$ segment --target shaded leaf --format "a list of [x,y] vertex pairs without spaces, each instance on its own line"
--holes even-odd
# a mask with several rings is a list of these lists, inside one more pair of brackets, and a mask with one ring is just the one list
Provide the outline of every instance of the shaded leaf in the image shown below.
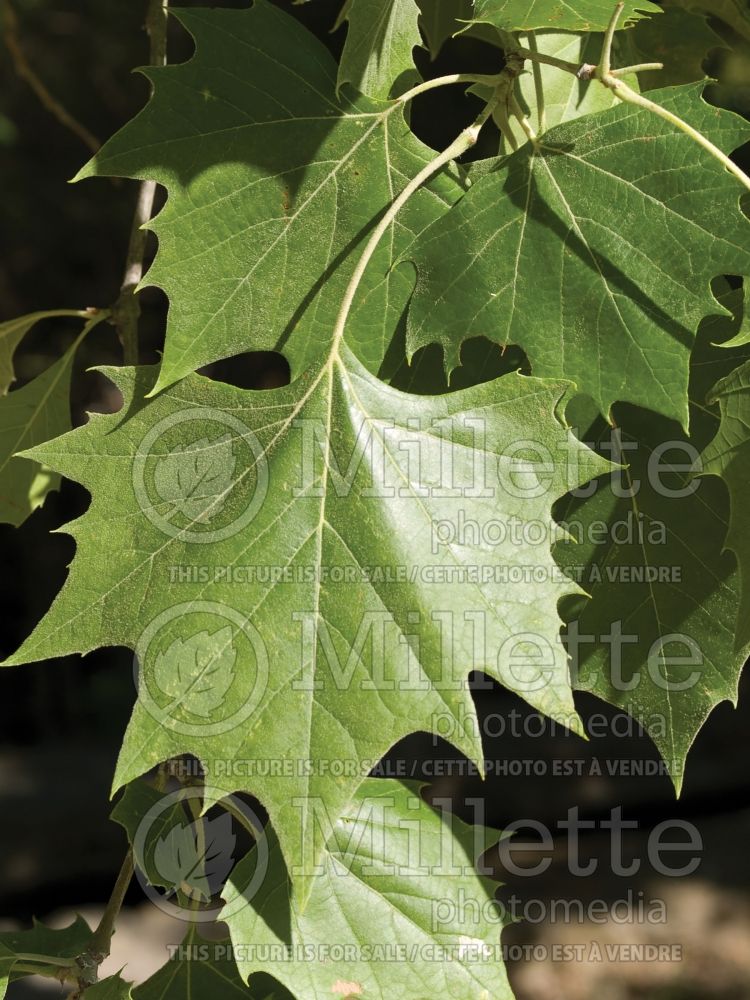
[[[480,857],[501,835],[478,825],[470,827],[448,813],[438,813],[420,799],[418,785],[368,778],[333,829],[305,909],[301,912],[291,897],[289,879],[273,834],[270,830],[268,860],[263,885],[241,909],[234,905],[260,864],[257,849],[231,875],[226,904],[232,911],[226,918],[241,975],[246,978],[264,970],[305,1000],[328,1000],[332,997],[445,997],[511,1000],[512,996],[500,958],[501,917],[493,901],[496,884],[475,869]],[[382,928],[381,938],[375,941],[372,928]]]
[[80,995],[88,1000],[132,1000],[132,993],[133,983],[125,981],[120,975],[112,975],[86,988]]
[[5,395],[15,378],[13,363],[13,355],[16,348],[27,332],[35,325],[43,319],[60,317],[84,317],[85,313],[73,310],[52,310],[35,312],[0,323],[0,396]]
[[644,90],[688,83],[704,79],[706,75],[704,64],[710,51],[718,47],[726,47],[726,42],[708,25],[705,16],[687,11],[682,0],[664,0],[664,12],[659,18],[641,20],[625,37],[625,45],[631,46],[628,63],[663,62],[664,70],[641,73],[638,77]]
[[212,1000],[216,997],[250,1000],[293,1000],[292,996],[281,986],[266,980],[259,989],[249,989],[240,976],[233,958],[229,940],[205,940],[200,937],[196,926],[192,924],[184,941],[175,948],[169,962],[133,991],[133,1000]]
[[[460,202],[420,237],[409,253],[420,273],[409,313],[408,354],[435,340],[443,346],[448,371],[458,363],[460,343],[479,334],[502,344],[518,344],[527,352],[534,375],[569,378],[607,414],[615,401],[629,401],[687,424],[688,361],[696,330],[703,316],[720,311],[709,287],[716,274],[750,274],[750,229],[739,207],[740,185],[685,134],[650,113],[625,105],[559,126],[546,134],[535,149],[530,143],[505,161],[505,166],[479,179]],[[653,98],[694,125],[728,152],[747,139],[747,125],[736,116],[705,104],[700,85],[662,91]]]
[[575,685],[632,714],[657,744],[678,790],[682,784],[687,752],[714,705],[726,699],[736,704],[739,675],[749,651],[735,647],[735,626],[740,606],[739,574],[733,556],[723,551],[727,522],[727,501],[720,484],[708,478],[694,478],[691,467],[716,430],[717,415],[703,404],[709,387],[720,372],[731,370],[741,352],[722,351],[710,342],[732,333],[732,322],[715,319],[703,325],[691,364],[691,438],[676,423],[630,406],[617,407],[616,430],[600,427],[596,432],[610,457],[627,465],[623,473],[598,482],[596,492],[588,498],[569,500],[558,514],[578,544],[558,544],[554,554],[592,598],[565,612]]
[[736,555],[742,579],[742,597],[737,618],[737,644],[739,648],[750,642],[750,535],[745,514],[746,509],[747,490],[750,485],[750,360],[718,382],[710,394],[710,402],[718,402],[721,412],[721,423],[716,436],[703,453],[703,471],[722,477],[730,493],[730,515],[726,544]]
[[188,824],[173,825],[166,834],[156,840],[154,848],[154,865],[161,875],[171,887],[180,889],[187,897],[209,901],[226,878],[234,863],[233,853],[236,839],[232,829],[232,818],[227,812],[216,817],[198,820]]
[[348,31],[338,70],[337,83],[339,87],[348,82],[362,93],[373,98],[383,100],[408,88],[409,82],[416,83],[417,76],[412,54],[412,49],[422,43],[418,26],[419,8],[414,0],[348,0],[337,23],[348,22]]
[[37,508],[43,504],[49,492],[59,488],[61,478],[42,463],[17,456],[19,452],[51,439],[71,429],[70,400],[70,380],[76,344],[60,359],[29,383],[0,400],[0,521],[18,526]]

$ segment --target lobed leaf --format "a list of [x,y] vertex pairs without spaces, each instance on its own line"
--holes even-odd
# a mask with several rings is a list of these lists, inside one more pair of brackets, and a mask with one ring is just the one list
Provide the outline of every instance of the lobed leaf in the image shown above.
[[[341,298],[374,220],[434,154],[410,133],[401,105],[337,95],[336,64],[321,43],[289,16],[264,0],[256,0],[251,10],[184,10],[175,15],[196,40],[196,53],[189,63],[146,71],[156,90],[150,104],[105,146],[78,176],[111,175],[154,179],[167,187],[169,202],[151,226],[159,238],[159,252],[146,280],[168,293],[170,309],[162,370],[154,391],[164,389],[203,365],[249,350],[279,350],[288,358],[294,378],[327,352]],[[442,214],[461,193],[463,187],[447,171],[419,192],[399,215],[367,271],[358,300],[363,335],[355,345],[366,366],[377,372],[413,288],[413,273],[390,267],[416,234]]]
[[[609,0],[474,0],[472,23],[484,22],[506,31],[526,31],[546,28],[559,30],[585,32],[606,30],[616,6]],[[661,8],[648,0],[626,0],[621,22],[622,26],[635,22],[649,15],[660,13]]]
[[338,87],[349,82],[362,93],[374,99],[385,100],[397,92],[407,89],[403,84],[416,76],[412,50],[422,43],[418,25],[419,9],[415,0],[347,0],[336,24],[348,21],[347,35],[339,66],[337,80]]
[[[559,126],[508,158],[501,167],[479,179],[453,209],[421,235],[409,253],[420,273],[409,313],[408,354],[433,341],[442,344],[448,372],[458,364],[461,342],[482,335],[503,345],[518,344],[525,350],[536,376],[569,378],[607,414],[615,401],[628,401],[688,425],[688,362],[698,324],[706,315],[720,311],[709,285],[717,274],[745,274],[750,266],[749,227],[739,207],[740,188],[737,181],[686,135],[652,114],[623,105]],[[653,98],[700,130],[728,153],[747,138],[747,125],[736,116],[707,105],[700,97],[700,84],[657,93]]]
[[[496,884],[475,869],[480,857],[501,835],[480,826],[469,827],[455,817],[432,809],[420,799],[417,784],[368,778],[331,833],[308,903],[302,911],[290,896],[289,878],[271,831],[263,885],[241,909],[236,904],[260,863],[257,849],[233,871],[227,893],[227,921],[241,976],[251,982],[258,971],[267,972],[305,1000],[329,1000],[330,996],[371,997],[426,997],[437,995],[464,1000],[510,1000],[513,996],[499,957],[502,920],[493,900]],[[373,938],[373,927],[381,928],[380,941]]]
[[[108,369],[127,398],[122,414],[92,417],[87,425],[31,453],[92,493],[91,509],[68,529],[78,544],[69,578],[46,618],[8,663],[27,662],[108,645],[130,645],[140,660],[139,695],[118,762],[115,788],[167,758],[190,752],[202,761],[216,795],[246,790],[267,807],[289,865],[298,869],[302,896],[307,888],[313,799],[325,801],[335,822],[367,771],[397,740],[417,730],[436,731],[448,716],[456,728],[456,746],[476,761],[482,754],[466,677],[472,668],[486,671],[541,711],[576,729],[578,725],[559,631],[558,600],[577,589],[560,577],[551,555],[551,502],[609,466],[574,439],[556,417],[568,386],[515,375],[440,397],[411,396],[382,385],[343,347],[286,388],[259,395],[194,376],[149,401],[154,370]],[[187,518],[172,494],[160,498],[156,470],[175,450],[225,448],[228,429],[239,458],[231,487],[206,500],[203,513]],[[205,694],[214,682],[224,688],[226,671],[212,669],[227,653],[231,634],[234,677],[220,705],[205,718]],[[462,521],[533,526],[489,541],[470,527],[465,538],[454,535]],[[303,763],[279,774],[252,763],[287,759]],[[162,655],[171,659],[175,687],[165,691]],[[183,655],[186,641],[200,636],[201,657]],[[345,761],[346,773],[335,773],[331,761]]]

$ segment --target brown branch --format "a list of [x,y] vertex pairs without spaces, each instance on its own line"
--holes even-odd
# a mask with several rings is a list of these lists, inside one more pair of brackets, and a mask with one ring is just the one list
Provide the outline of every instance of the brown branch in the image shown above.
[[91,152],[95,154],[101,146],[100,141],[63,106],[51,93],[32,68],[29,63],[20,41],[18,18],[10,0],[3,0],[4,24],[3,37],[18,76],[27,82],[41,103],[57,120],[60,124],[69,130],[85,143]]
[[[119,296],[113,308],[113,321],[123,348],[125,365],[137,365],[139,360],[138,339],[138,327],[141,310],[136,290],[143,276],[148,234],[144,227],[152,215],[157,182],[144,180],[140,185],[133,219],[123,278]],[[150,66],[163,66],[166,62],[167,36],[167,10],[169,0],[149,0],[146,22],[146,28],[150,41]]]

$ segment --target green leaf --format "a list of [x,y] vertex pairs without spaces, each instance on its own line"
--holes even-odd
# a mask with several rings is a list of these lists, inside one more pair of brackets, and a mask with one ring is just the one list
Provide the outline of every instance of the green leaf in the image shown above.
[[684,84],[704,79],[706,75],[704,64],[710,51],[718,47],[726,47],[724,40],[707,24],[705,16],[687,11],[681,0],[664,0],[664,11],[661,17],[639,21],[633,30],[625,34],[624,45],[630,46],[629,63],[661,62],[665,65],[662,70],[642,73],[638,76],[643,90]]
[[75,958],[85,950],[92,936],[91,930],[82,917],[77,916],[74,922],[65,929],[52,929],[37,921],[33,922],[32,928],[26,930],[0,932],[0,1000],[4,997],[10,981],[28,973],[13,970],[22,962],[25,968],[29,963],[29,956],[36,955],[66,959]]
[[[688,364],[694,333],[703,317],[719,310],[710,290],[710,280],[721,273],[750,274],[747,221],[739,209],[739,184],[684,133],[645,111],[624,105],[556,127],[543,137],[536,148],[529,144],[505,161],[505,166],[479,179],[459,203],[420,237],[409,254],[420,274],[409,312],[408,353],[435,340],[443,346],[448,371],[458,363],[460,344],[468,337],[483,335],[501,344],[518,344],[526,351],[535,375],[570,378],[606,415],[615,401],[629,401],[687,424]],[[682,117],[728,152],[747,139],[747,125],[736,116],[705,104],[698,85],[658,92],[653,99]]]
[[734,636],[739,607],[739,577],[733,557],[723,551],[728,506],[721,485],[709,478],[694,478],[691,468],[718,425],[715,413],[702,405],[709,387],[720,372],[730,370],[742,352],[722,351],[709,343],[731,331],[732,324],[724,319],[704,323],[693,357],[691,384],[691,438],[687,437],[676,423],[630,406],[617,408],[617,430],[598,428],[610,458],[627,464],[625,471],[599,483],[591,498],[569,500],[558,514],[577,544],[561,543],[555,549],[556,558],[592,597],[564,615],[572,621],[567,632],[575,685],[632,714],[654,740],[679,791],[688,751],[713,706],[726,699],[736,704],[739,675],[749,651],[736,648]]
[[738,330],[734,337],[718,345],[728,348],[732,348],[750,344],[750,314],[746,306],[748,281],[746,278],[742,289],[737,289],[727,295],[723,303],[732,313],[735,318]]
[[[154,856],[157,845],[165,840],[173,828],[184,826],[186,814],[180,803],[175,802],[170,808],[158,809],[164,794],[142,779],[127,784],[111,813],[111,819],[125,829],[133,851],[135,865],[144,874],[151,885],[163,887],[170,890],[177,888],[177,884],[167,879],[156,863]],[[148,825],[143,841],[137,836],[139,826],[149,813]]]
[[[156,389],[163,389],[202,365],[249,350],[282,350],[295,376],[327,352],[338,306],[373,221],[434,154],[411,134],[399,105],[336,96],[336,65],[323,46],[288,15],[262,0],[248,10],[183,10],[176,15],[196,39],[196,54],[187,64],[146,71],[156,90],[150,104],[103,148],[79,176],[110,175],[153,178],[167,187],[170,199],[152,226],[159,239],[159,252],[147,280],[168,293],[170,309],[163,365]],[[397,255],[460,195],[462,188],[446,171],[409,201],[382,243],[361,287],[358,304],[364,317],[362,342],[354,344],[367,367],[377,372],[413,287],[413,273],[407,267],[388,273]]]
[[460,22],[466,22],[471,16],[472,0],[418,0],[421,13],[419,22],[426,39],[432,59],[435,59],[443,45],[449,38],[466,26]]
[[419,9],[414,0],[348,0],[337,23],[348,21],[348,31],[338,70],[337,86],[350,83],[362,93],[372,98],[383,100],[406,89],[403,85],[416,82],[416,71],[412,54],[412,49],[422,43],[418,25]]
[[750,536],[745,515],[747,494],[750,478],[750,360],[720,381],[710,394],[710,402],[718,402],[721,412],[721,422],[717,435],[703,453],[703,471],[721,477],[725,482],[730,495],[730,516],[726,543],[736,555],[742,579],[742,596],[737,619],[737,647],[750,643]]
[[23,457],[17,457],[17,453],[49,440],[71,428],[70,400],[70,382],[77,341],[61,358],[28,384],[0,399],[0,521],[18,526],[37,508],[43,504],[49,492],[59,488],[60,477],[42,463]]
[[195,925],[191,926],[183,942],[174,948],[174,954],[167,963],[145,982],[133,990],[133,1000],[212,1000],[216,997],[250,1000],[294,1000],[282,986],[264,982],[262,989],[249,989],[240,976],[232,956],[230,940],[207,940],[201,938]]
[[[556,418],[568,385],[515,375],[442,397],[407,396],[374,379],[343,344],[326,361],[283,389],[257,394],[195,376],[149,400],[154,370],[107,369],[127,398],[121,415],[93,416],[87,425],[31,453],[92,492],[91,508],[70,528],[78,548],[68,581],[45,619],[9,663],[22,663],[115,644],[134,648],[141,666],[139,696],[117,766],[116,788],[165,759],[189,752],[203,761],[214,800],[237,790],[255,793],[268,810],[288,862],[299,870],[303,895],[309,866],[311,798],[324,799],[335,819],[346,806],[363,775],[397,740],[417,730],[434,731],[448,716],[456,728],[456,746],[476,761],[482,756],[466,674],[480,668],[520,694],[541,711],[577,728],[564,652],[559,639],[558,600],[576,590],[558,577],[550,550],[552,501],[608,466],[577,442]],[[231,490],[206,501],[205,511],[192,520],[175,514],[174,496],[162,502],[154,489],[157,468],[175,448],[204,450],[207,439],[223,449],[228,428],[239,457]],[[156,681],[159,654],[199,635],[202,654],[179,664],[200,691],[206,688],[205,666],[225,654],[227,625],[234,636],[235,676],[222,705],[206,719]],[[459,541],[447,537],[462,518],[483,523],[499,519],[534,524],[532,543],[507,531],[490,546],[470,532]],[[279,774],[251,763],[295,759],[308,765]],[[344,775],[332,773],[328,761],[348,761]]]
[[670,0],[671,4],[682,9],[711,18],[721,20],[741,37],[750,41],[750,17],[746,0]]
[[269,830],[268,867],[261,887],[240,910],[234,905],[260,864],[258,849],[236,867],[227,890],[227,906],[232,911],[226,918],[241,975],[246,979],[259,971],[268,972],[304,1000],[328,1000],[332,997],[450,997],[459,1000],[511,1000],[512,996],[499,955],[502,920],[493,900],[496,884],[475,869],[479,858],[501,835],[480,826],[470,827],[448,813],[437,813],[420,799],[418,785],[368,778],[334,828],[304,912],[294,903],[281,854]]
[[69,317],[85,318],[87,313],[74,310],[51,310],[31,313],[5,322],[0,323],[0,396],[5,395],[15,378],[15,374],[13,366],[13,355],[16,348],[27,332],[37,323],[46,318]]
[[[474,0],[472,23],[485,22],[507,31],[525,31],[546,28],[584,32],[606,30],[613,14],[615,5],[608,0],[527,0]],[[620,25],[624,27],[648,15],[660,13],[660,7],[648,0],[626,0]]]
[[[538,64],[538,68],[544,95],[546,129],[583,116],[612,108],[618,103],[612,91],[602,86],[595,80],[580,80],[573,74],[550,65]],[[601,33],[576,34],[570,33],[540,32],[533,39],[521,39],[526,47],[535,44],[540,53],[580,65],[597,63],[602,50],[603,37]],[[543,132],[539,117],[533,69],[521,76],[518,82],[519,100],[536,132]],[[511,119],[511,127],[518,144],[523,146],[528,139],[516,119]],[[634,89],[638,89],[637,77],[627,76],[626,83]],[[619,34],[614,45],[615,62],[622,47]]]

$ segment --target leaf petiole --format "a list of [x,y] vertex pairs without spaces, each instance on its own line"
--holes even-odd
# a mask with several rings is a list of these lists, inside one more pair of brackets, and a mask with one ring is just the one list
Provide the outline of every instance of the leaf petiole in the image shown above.
[[[541,53],[532,48],[519,48],[512,54],[521,59],[527,59],[536,63],[544,63],[573,74],[580,79],[596,79],[603,86],[612,91],[619,100],[647,110],[680,129],[717,160],[742,183],[745,188],[750,190],[750,178],[720,149],[705,136],[678,116],[629,87],[621,78],[636,73],[663,70],[663,63],[644,63],[612,70],[612,47],[618,23],[624,9],[624,2],[618,2],[605,34],[601,58],[597,66],[586,64],[582,66]],[[524,117],[518,119],[531,140],[531,135],[524,125]]]
[[375,228],[360,258],[344,295],[333,333],[332,346],[332,353],[335,353],[342,339],[348,318],[358,289],[367,267],[383,237],[403,207],[422,185],[441,169],[474,146],[484,125],[491,116],[498,99],[496,91],[495,97],[489,101],[474,123],[463,130],[450,146],[427,164],[405,187],[392,203]]
[[[59,956],[55,956],[33,953],[17,953],[16,957],[19,962],[40,964],[61,967],[75,968],[77,964],[75,958],[64,958]],[[14,971],[18,966],[14,965]]]
[[503,73],[493,75],[457,73],[442,76],[424,82],[407,91],[396,99],[397,103],[405,104],[422,94],[444,86],[459,84],[481,84],[491,87],[496,87],[502,81]]
[[620,1],[616,6],[605,36],[601,60],[596,70],[596,78],[622,101],[647,110],[680,129],[716,159],[750,191],[750,178],[720,149],[705,136],[678,116],[629,87],[619,76],[626,71],[611,71],[611,55],[612,43],[619,19],[625,6]]

